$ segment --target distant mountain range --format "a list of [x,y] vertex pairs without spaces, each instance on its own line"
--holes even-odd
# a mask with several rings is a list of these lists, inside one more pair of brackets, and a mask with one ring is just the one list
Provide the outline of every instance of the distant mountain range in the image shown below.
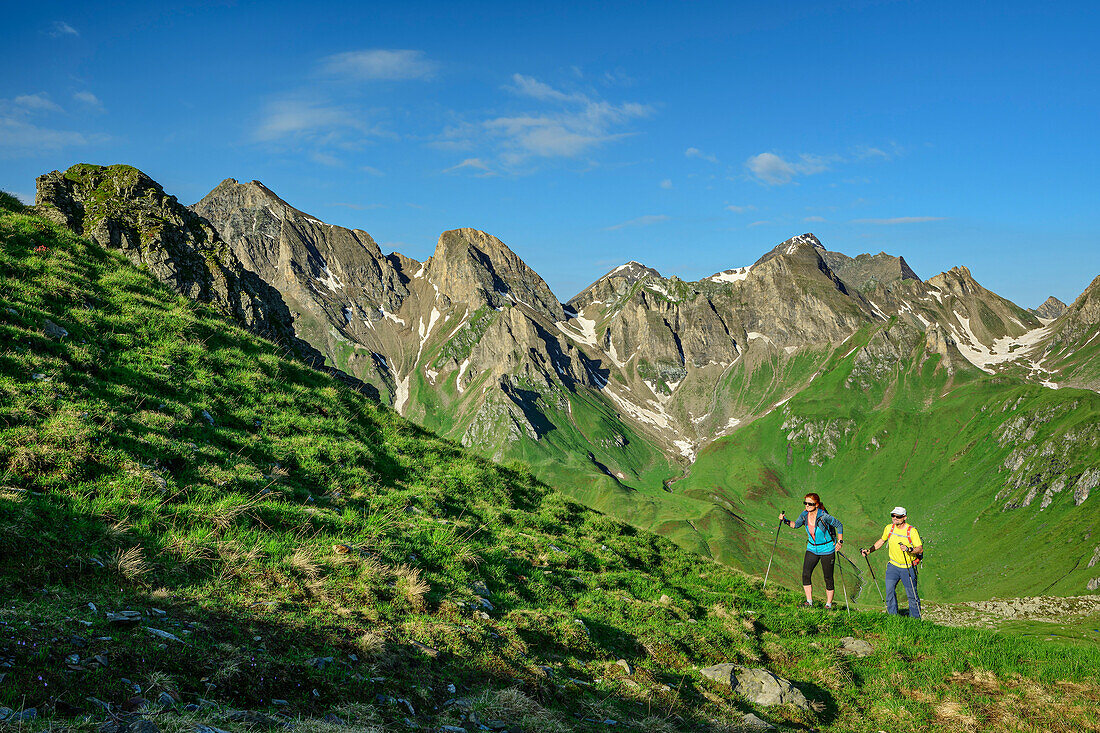
[[[912,481],[906,501],[933,514],[944,501],[968,503],[974,516],[1030,511],[1037,497],[1050,496],[1042,510],[1058,513],[1061,530],[1090,531],[1095,523],[1081,506],[1100,479],[1100,357],[1100,276],[1068,307],[1053,298],[1031,312],[982,287],[963,266],[922,281],[901,256],[831,253],[809,232],[779,243],[750,266],[734,267],[692,283],[631,261],[615,268],[563,304],[541,278],[498,238],[475,229],[446,230],[426,262],[382,251],[368,233],[327,224],[285,202],[259,182],[224,181],[188,210],[133,167],[78,166],[39,178],[39,209],[106,246],[118,247],[184,294],[202,299],[312,359],[349,375],[399,413],[500,461],[525,460],[542,479],[591,506],[669,536],[684,546],[734,564],[755,563],[757,520],[828,473],[827,464],[872,465],[881,445],[907,436],[910,459],[883,469],[892,476],[862,476],[842,504],[871,532],[887,499],[883,487]],[[1046,419],[1002,439],[1018,412],[1005,408],[952,460],[962,486],[951,499],[926,492],[910,465],[938,471],[927,458],[941,438],[925,432],[944,428],[913,417],[941,412],[966,427],[968,412],[1004,404],[1008,394]],[[761,452],[736,459],[745,473],[723,471],[719,485],[699,486],[699,476],[715,474],[714,457],[754,436]],[[993,548],[1028,535],[1033,513],[1004,532],[975,536]],[[1079,560],[1057,588],[1081,593],[1095,572]],[[944,596],[960,594],[956,575],[938,586]],[[1046,437],[1061,447],[1057,462],[1041,452]],[[761,446],[782,443],[770,459]],[[966,581],[997,588],[993,578]],[[1046,569],[1034,567],[1035,584]]]

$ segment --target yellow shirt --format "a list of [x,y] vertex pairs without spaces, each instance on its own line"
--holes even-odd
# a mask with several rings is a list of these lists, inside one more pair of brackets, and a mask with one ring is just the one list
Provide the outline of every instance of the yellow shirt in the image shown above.
[[909,553],[902,549],[901,545],[918,547],[923,545],[917,530],[906,523],[895,528],[892,524],[885,527],[881,539],[887,543],[889,552],[889,563],[902,568],[915,565]]

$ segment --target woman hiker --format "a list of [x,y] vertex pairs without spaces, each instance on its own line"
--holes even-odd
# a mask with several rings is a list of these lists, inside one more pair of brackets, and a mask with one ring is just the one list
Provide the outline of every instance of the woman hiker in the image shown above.
[[820,561],[822,567],[826,590],[826,609],[833,608],[835,551],[843,544],[843,525],[835,518],[828,514],[817,493],[808,493],[804,500],[804,510],[794,522],[786,519],[784,511],[780,516],[780,522],[792,528],[805,526],[808,538],[802,573],[802,581],[806,598],[805,606],[813,607],[811,576],[813,570]]
[[908,614],[910,618],[920,619],[920,603],[917,591],[917,567],[923,554],[923,544],[917,529],[907,523],[906,509],[897,505],[891,512],[891,524],[885,527],[881,538],[869,547],[859,551],[865,558],[870,553],[881,548],[885,542],[889,547],[889,557],[886,572],[885,581],[887,596],[887,610],[889,614],[898,614],[896,587],[900,580],[905,589],[909,605]]

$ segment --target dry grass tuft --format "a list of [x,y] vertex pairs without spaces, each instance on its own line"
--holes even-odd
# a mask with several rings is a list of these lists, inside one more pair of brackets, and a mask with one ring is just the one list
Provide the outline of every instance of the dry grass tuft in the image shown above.
[[419,569],[410,566],[406,564],[402,564],[394,569],[398,589],[410,605],[418,610],[423,610],[425,606],[425,596],[431,589],[429,584],[421,578]]
[[314,556],[311,550],[307,548],[298,548],[286,561],[289,566],[298,574],[302,577],[306,578],[308,582],[316,582],[320,576],[321,569]]
[[140,547],[134,547],[127,550],[117,550],[109,559],[107,564],[108,568],[130,582],[140,582],[151,572],[151,567],[145,558]]
[[978,725],[978,721],[971,713],[968,707],[963,703],[952,700],[948,700],[942,702],[935,707],[935,713],[939,721],[950,725],[961,726],[966,729],[974,730]]
[[541,733],[567,733],[572,729],[554,714],[516,688],[510,688],[505,690],[485,692],[476,700],[474,706],[480,716],[487,718],[495,718],[518,723],[523,730],[539,731]]
[[678,730],[669,719],[657,716],[650,716],[640,720],[633,721],[633,725],[634,729],[651,733],[677,733]]
[[211,519],[211,523],[218,532],[224,532],[234,525],[240,517],[246,516],[254,520],[258,519],[254,510],[256,506],[261,500],[262,496],[258,494],[240,503],[220,511]]
[[355,643],[359,653],[366,658],[371,659],[378,657],[385,651],[386,645],[386,640],[384,635],[373,631],[368,631],[358,638]]

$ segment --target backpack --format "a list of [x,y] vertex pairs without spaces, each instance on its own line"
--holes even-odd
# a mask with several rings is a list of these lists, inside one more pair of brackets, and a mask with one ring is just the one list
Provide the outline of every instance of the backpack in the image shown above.
[[[911,565],[915,568],[919,566],[923,559],[924,554],[922,545],[922,552],[918,553],[907,553],[913,560]],[[907,544],[912,547],[913,544],[911,534],[913,527],[907,523],[907,531],[906,535],[907,539]]]

